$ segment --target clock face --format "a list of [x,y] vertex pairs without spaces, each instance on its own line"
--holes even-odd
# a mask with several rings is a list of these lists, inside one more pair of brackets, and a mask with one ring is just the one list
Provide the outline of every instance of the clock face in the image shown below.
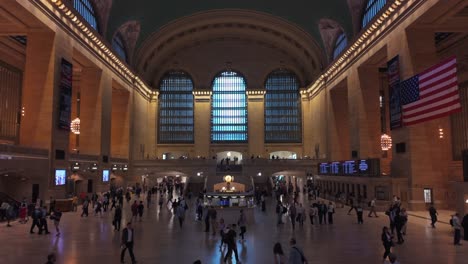
[[232,176],[228,175],[224,177],[225,181],[229,183],[230,182],[232,182],[233,178]]

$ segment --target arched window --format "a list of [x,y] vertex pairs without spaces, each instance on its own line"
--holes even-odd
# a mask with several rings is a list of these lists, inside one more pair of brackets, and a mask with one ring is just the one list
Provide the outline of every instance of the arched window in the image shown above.
[[117,33],[112,40],[112,47],[119,57],[125,61],[127,61],[127,54],[123,39],[121,34],[119,33]]
[[212,104],[211,119],[212,124],[211,129],[211,141],[214,143],[228,143],[247,142],[247,112],[246,89],[246,83],[244,78],[239,73],[231,71],[226,71],[217,75],[213,82]]
[[265,143],[298,143],[302,141],[301,112],[301,99],[299,89],[299,82],[296,76],[292,72],[285,70],[276,70],[268,75],[265,85],[266,92],[265,99]]
[[362,23],[362,28],[365,28],[368,24],[382,9],[386,4],[388,0],[368,0],[367,3],[366,7],[363,14]]
[[90,1],[91,0],[73,0],[74,7],[89,24],[97,31],[98,31],[97,16],[93,6]]
[[333,54],[333,59],[335,59],[343,52],[347,45],[347,38],[345,34],[346,33],[341,33],[338,37],[335,43]]
[[190,77],[187,73],[180,71],[171,71],[164,76],[160,83],[159,116],[159,124],[158,143],[193,143],[194,139],[194,111],[193,88],[193,83]]

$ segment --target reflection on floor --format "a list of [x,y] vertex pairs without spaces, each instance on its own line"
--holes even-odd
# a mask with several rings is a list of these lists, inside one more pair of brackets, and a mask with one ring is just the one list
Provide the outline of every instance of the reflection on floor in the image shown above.
[[[297,226],[295,231],[291,231],[291,224],[287,221],[285,225],[277,227],[274,204],[269,200],[266,214],[255,208],[255,223],[248,223],[245,243],[238,243],[239,253],[242,263],[273,263],[272,248],[275,242],[281,242],[288,255],[289,249],[287,244],[291,236],[296,237],[298,243],[304,250],[309,263],[382,263],[383,248],[381,244],[380,237],[382,227],[388,224],[388,218],[383,214],[378,218],[364,217],[364,225],[358,225],[356,215],[347,215],[347,209],[337,209],[333,225],[311,226],[309,221],[302,228]],[[119,263],[120,243],[120,233],[113,231],[110,213],[105,213],[101,218],[91,215],[87,218],[80,218],[79,213],[65,213],[61,223],[62,235],[56,238],[53,224],[49,222],[50,235],[28,234],[31,221],[25,225],[15,222],[11,228],[0,226],[0,246],[2,254],[1,263],[40,263],[45,262],[47,254],[53,251],[57,252],[58,258],[57,263],[76,264],[87,263]],[[213,236],[203,232],[203,223],[195,221],[194,204],[192,199],[187,217],[186,225],[181,229],[170,212],[165,208],[160,212],[155,203],[144,211],[143,222],[135,222],[135,254],[139,263],[191,263],[199,258],[203,263],[222,263],[219,248],[219,235]],[[430,228],[428,220],[410,216],[405,244],[393,248],[402,264],[417,263],[467,263],[468,255],[468,242],[459,248],[452,245],[452,233],[450,225],[440,223],[436,229]],[[125,203],[123,224],[129,219],[129,205]],[[226,223],[236,223],[238,219],[226,219]],[[131,262],[127,255],[127,263]]]

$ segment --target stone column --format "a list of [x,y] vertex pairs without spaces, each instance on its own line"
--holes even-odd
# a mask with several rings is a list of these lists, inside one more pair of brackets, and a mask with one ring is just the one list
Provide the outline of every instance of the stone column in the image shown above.
[[267,158],[269,154],[265,150],[265,136],[264,104],[264,100],[265,90],[261,89],[257,90],[247,90],[247,97],[248,103],[247,107],[248,119],[248,136],[249,156],[243,158],[247,159],[251,155],[260,155]]
[[211,98],[212,92],[208,90],[194,90],[194,126],[195,134],[194,136],[195,156],[204,156],[209,159],[211,156],[210,150],[211,136]]

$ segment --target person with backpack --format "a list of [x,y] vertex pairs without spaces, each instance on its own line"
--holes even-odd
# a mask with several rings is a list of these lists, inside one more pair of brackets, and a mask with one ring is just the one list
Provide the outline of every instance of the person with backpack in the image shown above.
[[303,250],[299,248],[296,244],[296,240],[295,238],[291,238],[290,241],[290,247],[291,245],[288,261],[289,264],[307,264],[307,261],[304,255]]

